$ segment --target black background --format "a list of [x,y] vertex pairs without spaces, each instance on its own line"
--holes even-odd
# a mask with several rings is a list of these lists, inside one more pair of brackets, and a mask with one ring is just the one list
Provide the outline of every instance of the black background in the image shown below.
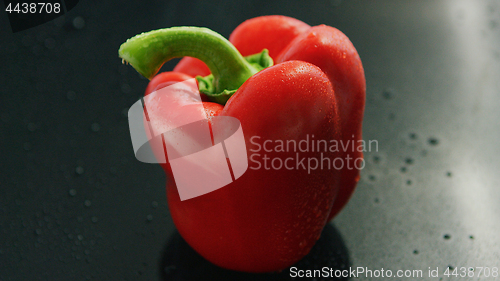
[[[325,231],[313,253],[298,264],[301,269],[361,267],[391,270],[423,269],[424,280],[439,280],[428,277],[428,268],[438,269],[442,278],[446,267],[500,267],[500,179],[499,175],[500,65],[500,3],[495,1],[218,1],[99,1],[83,0],[64,16],[27,30],[12,34],[6,13],[0,12],[0,280],[201,280],[232,280],[289,279],[286,269],[280,274],[244,275],[215,268],[198,257],[179,237],[171,220],[165,198],[165,176],[160,166],[141,163],[134,159],[126,115],[127,110],[142,95],[147,83],[130,66],[122,65],[117,53],[120,44],[137,33],[170,26],[189,25],[209,27],[227,37],[236,26],[247,18],[268,14],[282,14],[298,18],[311,25],[328,24],[342,30],[355,45],[364,64],[367,81],[367,101],[364,125],[364,139],[379,141],[379,150],[366,153],[366,166],[357,190],[349,204]],[[164,70],[171,69],[175,62],[165,64]]]

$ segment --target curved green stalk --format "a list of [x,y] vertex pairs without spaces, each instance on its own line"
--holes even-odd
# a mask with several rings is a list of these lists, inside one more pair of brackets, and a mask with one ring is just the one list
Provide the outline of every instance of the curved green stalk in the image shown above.
[[267,66],[261,67],[257,67],[253,64],[247,61],[229,41],[219,34],[207,28],[191,27],[173,27],[164,29],[156,30],[141,34],[131,38],[121,45],[119,52],[119,56],[125,61],[129,63],[142,75],[150,80],[156,74],[164,63],[173,58],[187,56],[198,58],[204,62],[210,70],[213,76],[213,89],[216,94],[220,94],[225,91],[233,91],[237,89],[250,77],[263,68],[272,64],[272,60],[267,54]]

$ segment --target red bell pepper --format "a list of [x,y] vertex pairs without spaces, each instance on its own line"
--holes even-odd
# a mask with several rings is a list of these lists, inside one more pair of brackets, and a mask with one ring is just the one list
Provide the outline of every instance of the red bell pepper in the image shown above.
[[[120,47],[119,55],[140,73],[151,80],[146,91],[146,96],[159,87],[197,75],[208,75],[207,67],[212,74],[205,78],[198,77],[199,88],[207,101],[202,103],[209,116],[235,116],[241,123],[248,152],[250,167],[241,177],[225,187],[198,197],[181,202],[175,181],[169,180],[167,184],[167,195],[170,212],[180,234],[194,249],[208,260],[224,268],[250,272],[265,272],[281,270],[293,264],[307,254],[319,237],[325,224],[342,209],[350,197],[359,179],[359,169],[346,166],[341,169],[310,169],[309,159],[362,159],[362,152],[337,150],[284,150],[280,143],[318,140],[357,141],[361,139],[361,128],[365,97],[365,79],[360,59],[352,44],[344,34],[334,28],[323,25],[312,27],[298,20],[282,16],[266,16],[248,20],[235,29],[229,38],[235,47],[221,36],[205,28],[172,28],[154,31],[131,38]],[[156,74],[165,61],[179,56],[186,56],[172,72]],[[263,159],[279,159],[286,164],[279,169],[272,168],[273,162],[255,161],[256,150]],[[168,119],[168,112],[162,112],[160,105],[154,114]],[[173,174],[167,162],[163,167],[169,176]],[[266,50],[259,54],[265,47],[275,63],[272,67]],[[287,159],[293,159],[293,169],[289,169]]]

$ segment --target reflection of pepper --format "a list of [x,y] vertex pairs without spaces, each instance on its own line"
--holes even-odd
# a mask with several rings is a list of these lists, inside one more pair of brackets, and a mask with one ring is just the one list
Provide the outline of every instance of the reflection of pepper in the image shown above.
[[[363,69],[358,54],[346,36],[336,29],[324,25],[312,27],[298,20],[282,16],[266,16],[249,20],[240,25],[229,37],[235,48],[221,36],[206,29],[194,28],[171,28],[143,34],[130,39],[121,46],[119,55],[143,75],[152,80],[145,93],[148,94],[165,82],[179,81],[192,75],[207,75],[206,65],[212,74],[198,81],[200,89],[211,102],[203,102],[208,115],[232,116],[240,120],[247,146],[250,167],[245,174],[231,184],[208,194],[181,202],[174,182],[170,180],[167,186],[168,201],[171,214],[180,233],[193,248],[210,261],[225,268],[253,272],[279,271],[294,263],[307,254],[318,238],[325,224],[343,208],[354,190],[360,172],[356,169],[304,169],[298,164],[292,168],[266,169],[257,160],[265,157],[284,160],[292,157],[294,165],[304,159],[361,158],[363,153],[357,151],[341,152],[327,150],[299,152],[295,151],[264,151],[264,144],[292,141],[296,143],[305,139],[355,141],[361,139],[361,124],[364,107],[365,83]],[[196,57],[182,59],[175,70],[153,77],[165,61],[178,56]],[[271,67],[266,51],[256,54],[267,48],[270,56],[276,64]],[[172,175],[168,163],[164,167],[168,175]],[[261,157],[252,158],[256,149]],[[249,58],[244,59],[236,49]],[[152,112],[159,115],[167,113]],[[257,170],[254,164],[260,164]]]

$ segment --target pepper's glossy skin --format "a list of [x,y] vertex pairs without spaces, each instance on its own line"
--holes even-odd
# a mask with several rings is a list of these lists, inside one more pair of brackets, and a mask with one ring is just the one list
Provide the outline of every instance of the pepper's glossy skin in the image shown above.
[[[345,145],[355,143],[354,150],[351,146],[341,157],[350,161],[352,165],[356,159],[363,159],[363,152],[358,150],[358,145],[362,137],[362,123],[365,105],[366,85],[364,71],[360,58],[355,48],[347,36],[337,29],[329,26],[323,25],[312,27],[301,21],[293,18],[277,15],[272,15],[250,19],[242,23],[231,33],[229,40],[244,56],[259,52],[264,48],[268,49],[271,57],[278,63],[290,60],[299,60],[309,62],[321,68],[327,75],[332,83],[338,104],[341,127],[341,136],[338,140]],[[345,165],[340,176],[339,188],[334,205],[329,216],[330,221],[345,207],[352,195],[360,178],[360,170],[351,165],[351,169]],[[183,68],[190,69],[189,65],[183,63]],[[198,62],[191,69],[199,69]]]
[[341,127],[341,140],[345,145],[355,141],[355,146],[343,151],[342,159],[351,158],[351,169],[346,164],[342,170],[339,186],[339,191],[329,218],[333,219],[346,205],[353,193],[360,177],[360,170],[355,168],[354,164],[361,166],[360,162],[354,163],[357,159],[363,159],[363,152],[358,150],[358,145],[362,137],[362,123],[365,104],[365,97],[366,87],[363,66],[356,50],[348,38],[336,28],[324,25],[319,25],[296,37],[279,55],[276,63],[292,60],[299,60],[309,62],[321,68],[329,78],[332,83],[338,104]]
[[[213,263],[225,268],[249,272],[267,272],[283,269],[295,263],[308,253],[319,237],[331,210],[336,192],[339,171],[323,169],[309,170],[296,167],[296,161],[312,158],[320,159],[320,152],[286,152],[264,152],[264,141],[291,140],[297,143],[308,138],[330,139],[339,137],[339,122],[335,99],[331,84],[325,74],[314,65],[298,61],[289,61],[265,69],[248,79],[231,98],[219,115],[236,117],[240,120],[244,133],[248,155],[257,161],[250,161],[248,170],[239,179],[216,191],[181,202],[174,181],[168,180],[167,197],[171,215],[182,237],[199,253]],[[265,169],[263,159],[265,153],[270,159],[278,158],[283,161],[292,158],[288,166],[294,169]],[[326,153],[322,155],[331,159],[339,157],[338,153]],[[255,142],[262,146],[261,151],[253,153],[258,147]],[[271,161],[266,165],[271,167]]]

